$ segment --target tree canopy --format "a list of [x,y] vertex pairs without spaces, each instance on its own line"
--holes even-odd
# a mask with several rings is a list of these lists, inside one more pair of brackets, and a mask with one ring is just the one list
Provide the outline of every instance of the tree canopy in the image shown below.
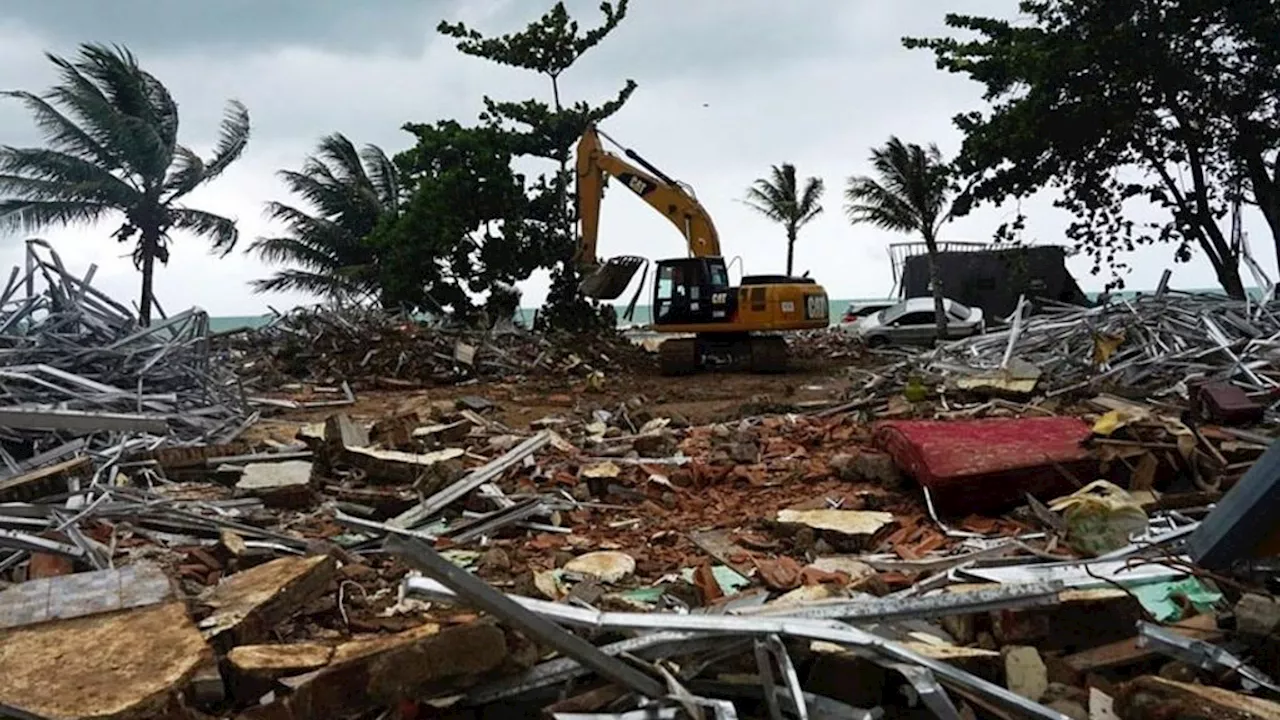
[[[1025,18],[1018,22],[955,14],[945,17],[948,26],[976,39],[905,39],[906,46],[934,51],[940,69],[965,75],[984,85],[989,110],[962,114],[954,120],[966,137],[955,166],[975,179],[974,200],[993,203],[1024,197],[1048,186],[1062,192],[1056,204],[1075,216],[1066,233],[1095,260],[1094,273],[1112,268],[1111,286],[1123,286],[1121,253],[1142,244],[1173,243],[1177,260],[1186,260],[1197,246],[1210,261],[1225,291],[1239,297],[1243,292],[1238,270],[1239,248],[1219,225],[1235,200],[1261,204],[1280,243],[1280,185],[1276,176],[1277,92],[1280,88],[1276,13],[1268,0],[1147,0],[1136,4],[1099,0],[1027,0],[1019,4]],[[1168,213],[1162,221],[1142,223],[1131,220],[1135,202],[1147,201]]]
[[179,107],[163,84],[140,66],[136,57],[125,48],[85,43],[74,60],[47,55],[58,71],[59,80],[44,96],[22,90],[2,93],[22,102],[32,114],[48,145],[40,148],[0,147],[0,227],[30,231],[53,225],[92,224],[116,214],[124,217],[114,236],[119,242],[133,242],[133,261],[143,274],[138,314],[142,324],[149,324],[153,302],[152,286],[155,261],[168,262],[171,232],[182,231],[209,239],[215,252],[228,253],[239,239],[234,220],[183,205],[180,200],[201,185],[219,176],[241,155],[250,137],[249,111],[237,101],[229,102],[213,152],[206,159],[178,141]]
[[541,318],[550,325],[565,329],[588,329],[599,326],[602,319],[611,326],[611,319],[594,311],[578,291],[579,275],[574,260],[577,243],[576,221],[572,191],[573,172],[570,167],[573,146],[588,124],[606,119],[621,109],[636,89],[635,81],[627,80],[615,96],[596,107],[584,101],[568,104],[562,99],[561,75],[617,28],[626,15],[628,0],[601,3],[600,8],[604,21],[599,27],[583,31],[561,1],[521,31],[489,37],[460,23],[441,22],[438,31],[456,40],[460,52],[543,75],[551,82],[551,100],[498,101],[486,95],[481,123],[510,133],[512,154],[543,159],[555,163],[556,171],[530,180],[525,228],[533,237],[527,241],[540,250],[537,266],[552,269],[552,288]]
[[822,179],[809,176],[802,185],[798,182],[795,165],[788,163],[778,166],[771,166],[770,177],[757,179],[749,188],[744,203],[770,220],[783,225],[787,234],[786,274],[790,277],[793,273],[795,243],[800,229],[822,213],[821,199],[825,189]]
[[407,124],[404,129],[417,139],[413,147],[395,156],[405,196],[399,216],[383,224],[371,235],[370,244],[380,257],[380,283],[389,303],[436,314],[448,313],[464,318],[473,312],[471,293],[480,293],[527,278],[542,256],[537,236],[528,233],[525,220],[529,210],[523,176],[513,171],[512,137],[507,133],[493,127],[465,127],[452,120],[433,124]]
[[268,218],[285,224],[285,234],[257,239],[248,250],[267,262],[286,266],[270,277],[252,282],[255,292],[303,291],[336,300],[362,300],[379,294],[378,256],[367,239],[381,223],[394,221],[399,212],[400,194],[398,171],[379,146],[367,145],[361,151],[345,136],[336,132],[322,139],[315,153],[306,159],[300,170],[283,170],[277,173],[288,189],[305,202],[306,210],[280,202],[267,203]]

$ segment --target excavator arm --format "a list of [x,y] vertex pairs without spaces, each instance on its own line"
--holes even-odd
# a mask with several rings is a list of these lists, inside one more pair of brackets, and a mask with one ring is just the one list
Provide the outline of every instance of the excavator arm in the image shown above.
[[598,132],[593,124],[585,130],[577,145],[577,209],[582,233],[577,261],[586,269],[600,266],[597,250],[600,208],[607,176],[612,176],[672,222],[685,238],[689,254],[694,257],[719,256],[721,251],[717,231],[709,214],[688,190],[630,150],[623,151],[632,162],[604,149]]

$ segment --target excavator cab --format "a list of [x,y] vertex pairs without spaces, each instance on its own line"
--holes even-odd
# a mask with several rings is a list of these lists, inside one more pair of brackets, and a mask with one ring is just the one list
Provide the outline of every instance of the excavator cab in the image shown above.
[[736,294],[730,286],[726,262],[720,257],[697,257],[658,261],[652,306],[654,324],[659,326],[668,325],[712,324],[728,322],[733,315],[733,306],[736,302]]

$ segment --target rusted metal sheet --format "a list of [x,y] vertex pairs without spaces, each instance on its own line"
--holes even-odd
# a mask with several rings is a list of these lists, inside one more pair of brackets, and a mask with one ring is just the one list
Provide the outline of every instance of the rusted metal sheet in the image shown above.
[[1045,418],[997,418],[962,421],[892,421],[876,424],[872,441],[892,456],[901,469],[930,491],[939,512],[956,515],[993,511],[1021,502],[1026,492],[1043,497],[1071,492],[1075,486],[1073,479],[1089,483],[1096,472],[1096,463],[1082,443],[1092,434],[1088,425],[1077,418],[1053,417]]

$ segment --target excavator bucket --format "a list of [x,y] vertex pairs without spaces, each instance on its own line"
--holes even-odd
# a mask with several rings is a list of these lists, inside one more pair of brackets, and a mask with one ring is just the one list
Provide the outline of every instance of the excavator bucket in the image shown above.
[[635,256],[620,256],[609,259],[593,269],[585,271],[585,276],[580,284],[580,291],[584,296],[599,300],[615,300],[623,294],[637,271],[648,261],[644,258]]

